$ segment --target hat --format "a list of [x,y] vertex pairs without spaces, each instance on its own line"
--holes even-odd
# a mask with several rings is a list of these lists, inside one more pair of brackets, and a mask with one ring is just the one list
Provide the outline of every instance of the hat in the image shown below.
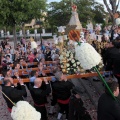
[[55,75],[56,79],[60,80],[61,77],[63,73],[60,71],[58,72],[56,72]]

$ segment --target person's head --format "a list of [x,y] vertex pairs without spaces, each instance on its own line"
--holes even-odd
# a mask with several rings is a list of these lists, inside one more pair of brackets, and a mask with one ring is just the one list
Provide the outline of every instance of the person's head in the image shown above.
[[7,55],[6,58],[8,61],[10,59],[10,55]]
[[29,54],[32,55],[33,55],[32,51],[30,51]]
[[38,77],[39,73],[38,71],[31,71],[31,77],[35,76]]
[[14,65],[14,69],[20,69],[20,65],[17,61]]
[[58,79],[60,81],[65,81],[66,80],[66,76],[60,71],[56,72],[55,75],[56,79]]
[[109,46],[108,42],[106,45],[105,43],[105,48],[108,48]]
[[6,77],[11,77],[11,70],[6,70],[8,71],[3,71],[3,76]]
[[43,63],[45,62],[45,58],[43,56],[40,61]]
[[40,61],[39,60],[38,67],[43,67],[43,63]]
[[34,85],[39,88],[40,88],[42,84],[42,80],[40,78],[36,78],[34,82]]
[[38,49],[34,48],[34,52],[37,52],[37,50]]
[[4,85],[7,86],[11,86],[12,84],[10,80],[9,79],[5,79],[7,80],[4,80]]
[[[107,83],[109,87],[116,98],[119,94],[119,84],[115,81],[111,81]],[[105,88],[105,92],[108,94],[110,94],[110,93],[106,87]]]
[[9,54],[10,52],[10,50],[8,48],[6,51],[6,54]]
[[53,72],[54,74],[60,71],[58,67],[54,67],[53,70]]
[[24,61],[24,59],[22,58],[20,58],[20,63],[23,63]]
[[14,76],[19,77],[19,72],[18,71],[14,71]]
[[109,44],[109,48],[114,47],[114,42],[110,42]]

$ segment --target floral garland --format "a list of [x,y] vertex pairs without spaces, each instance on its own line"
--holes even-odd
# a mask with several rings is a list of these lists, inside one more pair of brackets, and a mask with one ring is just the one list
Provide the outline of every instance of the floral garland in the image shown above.
[[75,59],[74,54],[70,51],[65,50],[67,49],[63,49],[63,51],[60,56],[59,59],[60,59],[60,63],[63,74],[64,73],[70,74],[74,74],[78,72],[79,70],[80,72],[80,62],[79,61]]

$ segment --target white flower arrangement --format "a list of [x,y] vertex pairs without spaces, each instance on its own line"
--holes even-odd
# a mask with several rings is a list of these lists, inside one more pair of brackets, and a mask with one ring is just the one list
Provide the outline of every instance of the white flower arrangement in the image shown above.
[[[77,59],[76,61],[74,54],[70,51],[66,51],[64,50],[61,54],[60,56],[64,56],[63,57],[63,58],[64,59],[60,59],[60,63],[61,65],[62,71],[67,73],[70,74],[75,74],[78,70],[79,72],[80,63]],[[62,57],[59,57],[61,58],[62,58]]]
[[86,43],[82,43],[79,47],[79,45],[76,45],[75,50],[75,57],[78,61],[79,60],[80,63],[82,68],[85,70],[91,69],[92,68],[99,64],[102,60],[101,56],[97,53],[97,52],[90,44]]
[[16,103],[16,106],[13,106],[11,114],[12,119],[15,120],[40,120],[41,116],[41,114],[35,110],[36,109],[32,107],[28,102],[24,101],[20,101]]

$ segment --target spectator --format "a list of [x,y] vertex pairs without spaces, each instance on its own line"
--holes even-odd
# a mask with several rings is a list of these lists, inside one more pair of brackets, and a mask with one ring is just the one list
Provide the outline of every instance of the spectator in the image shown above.
[[99,99],[98,104],[98,112],[97,110],[98,114],[98,120],[120,120],[120,103],[117,99],[117,98],[119,94],[119,86],[117,82],[113,81],[112,81],[108,83],[108,85],[110,88],[113,94],[116,98],[116,100],[113,98],[107,88],[105,88],[105,93],[103,93]]
[[28,60],[29,62],[33,62],[33,61],[35,57],[33,53],[32,52],[31,50],[28,56]]
[[45,61],[52,61],[50,48],[47,47],[45,53]]
[[39,57],[37,53],[36,53],[35,57],[33,61],[34,62],[39,62]]

